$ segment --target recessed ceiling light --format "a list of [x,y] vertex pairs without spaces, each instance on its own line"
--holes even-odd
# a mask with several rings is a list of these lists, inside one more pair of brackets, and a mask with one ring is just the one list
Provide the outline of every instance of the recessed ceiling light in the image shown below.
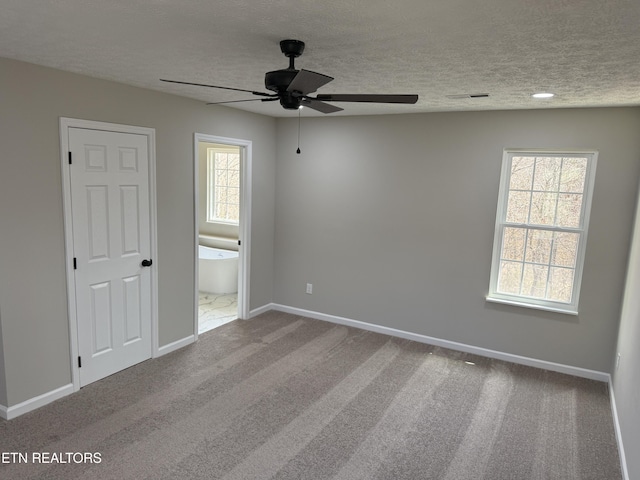
[[554,97],[555,94],[546,92],[538,92],[540,93],[536,93],[532,94],[532,97],[538,99],[543,99],[550,98]]

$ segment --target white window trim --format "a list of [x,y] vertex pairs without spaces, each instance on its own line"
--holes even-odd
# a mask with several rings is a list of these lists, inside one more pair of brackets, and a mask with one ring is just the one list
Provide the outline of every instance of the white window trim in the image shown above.
[[[579,298],[587,241],[587,237],[598,154],[596,150],[557,150],[515,149],[504,149],[503,156],[495,227],[489,292],[486,297],[486,301],[573,315],[578,315]],[[502,246],[503,231],[505,224],[506,211],[510,179],[511,157],[516,156],[546,156],[544,155],[562,156],[567,157],[574,156],[591,158],[588,162],[583,193],[583,205],[581,227],[574,230],[581,233],[581,238],[577,250],[574,283],[571,303],[567,303],[498,292],[497,287]],[[552,226],[549,230],[555,230]]]
[[[211,212],[212,206],[212,199],[211,197],[215,195],[214,181],[215,173],[215,167],[212,168],[212,153],[239,153],[242,157],[242,150],[235,146],[230,147],[218,146],[207,148],[206,184],[206,223],[230,225],[238,226],[240,221],[235,221],[220,219],[213,217]],[[242,162],[242,158],[240,158],[240,165]],[[241,171],[239,175],[243,175]]]

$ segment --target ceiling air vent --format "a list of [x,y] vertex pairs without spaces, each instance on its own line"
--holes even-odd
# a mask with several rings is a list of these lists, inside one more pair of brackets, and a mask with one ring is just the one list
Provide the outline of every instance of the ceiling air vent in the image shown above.
[[446,95],[446,98],[452,99],[456,99],[477,98],[482,98],[489,97],[489,93],[475,93],[471,94],[460,94]]

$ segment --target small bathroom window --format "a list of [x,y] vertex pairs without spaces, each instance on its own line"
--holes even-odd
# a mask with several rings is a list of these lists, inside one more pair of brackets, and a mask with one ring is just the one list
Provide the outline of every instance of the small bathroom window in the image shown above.
[[207,222],[214,223],[222,223],[238,225],[239,221],[240,177],[240,148],[233,146],[207,148]]

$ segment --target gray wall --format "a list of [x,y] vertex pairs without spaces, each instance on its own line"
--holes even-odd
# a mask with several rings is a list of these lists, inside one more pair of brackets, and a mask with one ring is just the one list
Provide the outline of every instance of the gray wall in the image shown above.
[[[252,140],[254,148],[252,196],[251,309],[259,308],[271,301],[501,351],[602,371],[612,368],[640,165],[640,108],[489,112],[361,117],[303,118],[301,155],[296,155],[297,119],[277,120],[221,107],[208,107],[194,101],[0,58],[0,404],[11,406],[70,383],[69,339],[66,298],[59,147],[59,116],[154,127],[157,135],[158,242],[160,345],[164,345],[193,333],[193,132]],[[600,150],[579,315],[575,317],[486,303],[501,158],[504,147],[559,148],[592,148]],[[636,304],[623,312],[618,349],[624,354],[614,382],[628,452],[637,450],[640,440],[630,425],[638,424],[638,310]],[[314,283],[313,296],[303,293],[306,282]],[[639,279],[632,276],[628,288],[637,291]]]
[[640,459],[636,453],[640,451],[640,385],[640,325],[640,203],[639,201],[636,217],[632,244],[619,332],[619,338],[616,352],[620,352],[620,361],[617,370],[613,364],[613,384],[619,422],[625,450],[630,479],[640,478]]
[[275,119],[223,107],[206,106],[200,102],[0,58],[0,222],[0,300],[4,346],[6,406],[12,406],[71,382],[66,294],[61,174],[59,144],[59,116],[156,128],[157,172],[159,311],[159,346],[193,335],[194,301],[193,137],[195,132],[253,141],[251,289],[250,307],[256,308],[272,301],[274,214]]
[[[640,109],[636,108],[449,113],[362,117],[302,118],[301,155],[296,155],[297,118],[278,121],[276,200],[275,302],[292,306],[494,350],[599,371],[609,371],[615,346],[640,163]],[[599,154],[578,317],[486,302],[502,154],[505,147],[598,149]],[[313,295],[305,294],[305,283],[314,283]]]

